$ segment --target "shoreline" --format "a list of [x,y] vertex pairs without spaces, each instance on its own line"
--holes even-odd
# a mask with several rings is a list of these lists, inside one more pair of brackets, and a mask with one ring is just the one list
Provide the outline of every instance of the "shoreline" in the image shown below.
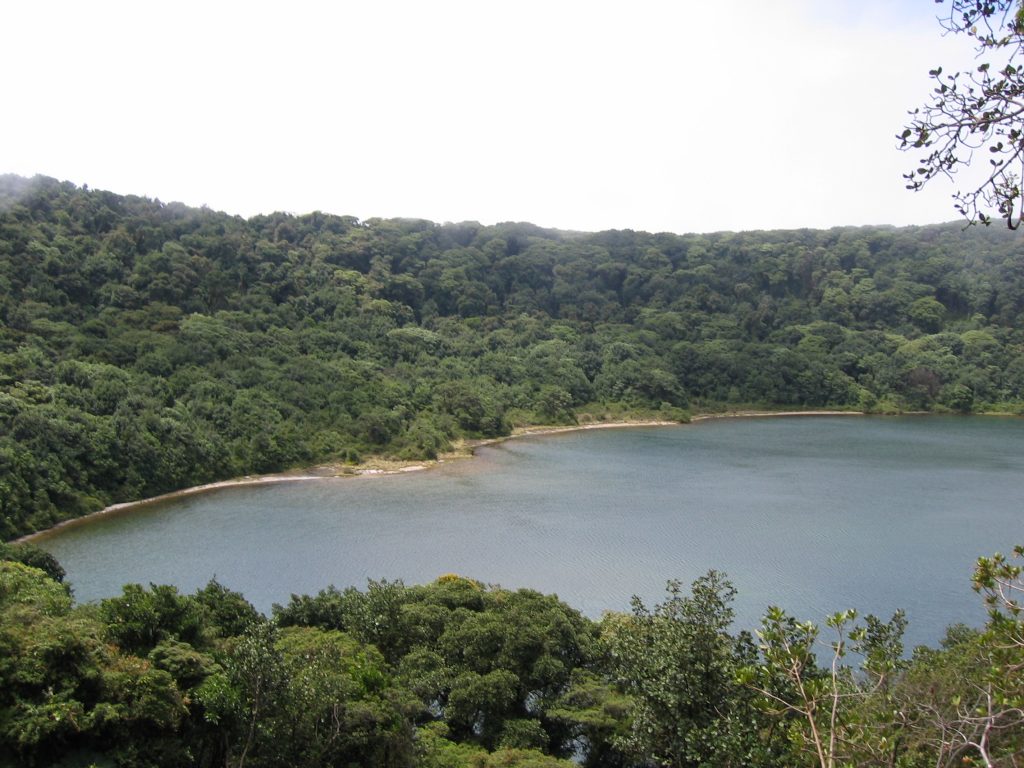
[[742,411],[729,411],[721,413],[713,413],[699,414],[691,418],[690,422],[721,419],[726,418],[753,418],[776,417],[819,416],[865,416],[870,414],[862,411],[850,411],[828,410],[820,410],[788,411],[758,411],[754,410]]
[[450,461],[473,458],[477,448],[498,444],[519,438],[542,436],[598,429],[641,427],[683,426],[699,422],[723,419],[810,416],[865,416],[865,412],[822,410],[800,411],[770,411],[742,410],[699,414],[691,417],[688,422],[661,420],[625,420],[571,425],[526,427],[513,430],[512,434],[501,437],[462,441],[452,451],[442,454],[437,460],[407,461],[372,459],[359,466],[325,464],[305,469],[227,479],[190,487],[143,499],[116,503],[91,513],[59,522],[48,528],[27,534],[7,542],[11,544],[30,543],[66,527],[88,523],[96,518],[157,503],[225,488],[340,478],[378,477],[428,470]]

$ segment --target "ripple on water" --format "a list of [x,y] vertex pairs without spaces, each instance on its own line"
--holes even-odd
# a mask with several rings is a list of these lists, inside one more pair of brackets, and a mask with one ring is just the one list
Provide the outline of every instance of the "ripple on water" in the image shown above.
[[81,600],[114,594],[125,581],[164,582],[192,591],[213,576],[266,610],[292,593],[314,592],[329,584],[363,586],[369,577],[424,582],[450,571],[488,582],[552,592],[593,617],[607,609],[626,610],[634,592],[650,603],[661,600],[667,578],[691,581],[712,567],[728,572],[738,589],[737,624],[752,628],[768,603],[778,603],[802,618],[817,619],[848,606],[886,616],[902,605],[911,617],[910,642],[935,642],[951,620],[982,621],[983,613],[968,583],[974,559],[1024,540],[1019,501],[1024,491],[1024,421],[1009,419],[963,418],[805,418],[722,420],[681,427],[593,430],[512,441],[480,449],[478,459],[447,464],[432,471],[385,477],[336,479],[223,489],[150,506],[58,531],[40,542],[62,560]]

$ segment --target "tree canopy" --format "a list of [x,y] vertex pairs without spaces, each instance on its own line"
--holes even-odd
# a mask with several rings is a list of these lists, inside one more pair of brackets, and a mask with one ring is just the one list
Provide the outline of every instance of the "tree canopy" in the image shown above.
[[0,554],[0,766],[94,765],[112,768],[294,768],[336,766],[403,768],[498,768],[511,766],[613,768],[729,766],[759,768],[1017,766],[1024,751],[1024,703],[1020,551],[980,560],[973,579],[993,611],[984,629],[951,626],[940,647],[903,652],[901,613],[887,622],[842,610],[820,626],[769,608],[757,636],[731,629],[733,588],[725,574],[711,571],[687,588],[669,581],[665,600],[651,609],[636,599],[630,613],[608,613],[597,623],[551,595],[501,588],[451,574],[423,586],[371,581],[365,589],[329,587],[314,596],[295,595],[268,620],[236,593],[214,581],[189,596],[168,585],[125,585],[121,594],[92,605],[75,605],[66,586],[28,564],[16,545]]
[[407,460],[434,458],[460,440],[505,435],[515,426],[638,417],[683,421],[691,411],[741,407],[1018,412],[1024,397],[1024,281],[1019,244],[1011,233],[947,225],[900,229],[878,227],[688,235],[623,231],[569,233],[510,223],[490,226],[279,213],[247,220],[204,209],[81,188],[49,178],[0,177],[0,538],[9,539],[103,507],[220,479],[328,462],[345,466],[375,455]]

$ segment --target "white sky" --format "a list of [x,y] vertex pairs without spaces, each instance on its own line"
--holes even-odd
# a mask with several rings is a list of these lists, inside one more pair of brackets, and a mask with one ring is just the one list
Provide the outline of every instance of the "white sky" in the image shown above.
[[917,159],[895,149],[908,110],[926,101],[929,68],[970,66],[971,52],[962,40],[941,36],[934,0],[787,0],[567,2],[522,0],[327,2],[7,2],[0,10],[0,72],[0,173],[44,174],[99,188],[200,205],[243,215],[279,210],[456,221],[529,221],[547,227],[584,230],[619,228],[681,232],[877,224],[920,224],[957,219],[948,182],[913,195],[900,177]]

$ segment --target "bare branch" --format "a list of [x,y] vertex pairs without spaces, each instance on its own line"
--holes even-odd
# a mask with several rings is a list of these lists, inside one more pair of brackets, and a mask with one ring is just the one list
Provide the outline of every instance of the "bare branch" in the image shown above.
[[954,208],[971,223],[989,224],[996,214],[1013,230],[1024,221],[1021,200],[1021,176],[1012,170],[1021,161],[1024,150],[1024,65],[1016,63],[1024,48],[1024,17],[1019,0],[951,0],[948,14],[939,20],[946,34],[964,35],[974,41],[978,62],[973,72],[944,75],[940,66],[930,73],[935,86],[929,103],[910,112],[911,120],[898,137],[900,150],[929,150],[905,177],[908,189],[918,191],[937,176],[951,178],[959,169],[972,165],[978,151],[987,153],[990,170],[978,186],[954,193]]

